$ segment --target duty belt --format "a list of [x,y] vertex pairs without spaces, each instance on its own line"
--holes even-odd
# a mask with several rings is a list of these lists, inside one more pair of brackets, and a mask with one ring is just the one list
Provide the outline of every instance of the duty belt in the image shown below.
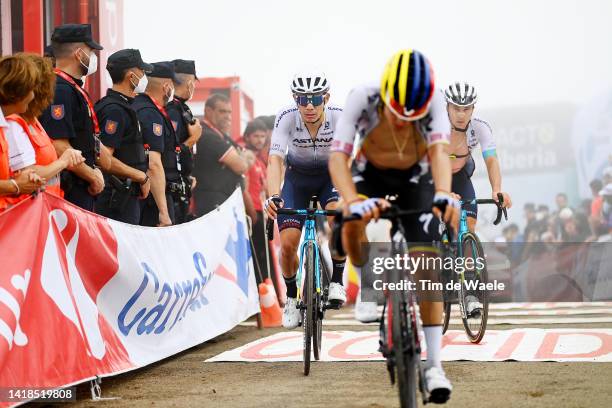
[[167,182],[166,187],[166,191],[170,193],[184,195],[186,195],[186,189],[184,183],[171,182]]

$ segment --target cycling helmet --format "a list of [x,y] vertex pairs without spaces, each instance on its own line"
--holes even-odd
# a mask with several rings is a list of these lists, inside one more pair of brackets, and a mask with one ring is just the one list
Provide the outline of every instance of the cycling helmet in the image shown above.
[[435,90],[433,69],[427,58],[417,50],[405,49],[396,53],[389,59],[382,76],[380,93],[382,100],[393,113],[401,119],[410,121],[419,119],[425,116],[428,112],[429,105]]
[[294,76],[291,86],[291,91],[296,94],[322,94],[329,91],[329,83],[324,73],[320,72],[309,72],[307,73],[299,73]]
[[456,82],[451,84],[446,88],[444,92],[447,102],[453,104],[457,106],[465,107],[474,105],[477,99],[477,94],[475,88],[471,85],[466,82]]

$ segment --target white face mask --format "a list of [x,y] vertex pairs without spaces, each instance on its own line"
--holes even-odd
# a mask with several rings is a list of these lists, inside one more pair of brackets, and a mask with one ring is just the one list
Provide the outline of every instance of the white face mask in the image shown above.
[[167,103],[173,100],[174,98],[174,87],[172,87],[170,93],[170,95],[167,95],[168,99],[166,103]]
[[[84,76],[89,76],[93,74],[97,71],[98,62],[97,59],[97,55],[92,51],[89,55],[89,61],[88,66],[84,64],[80,58],[79,61],[83,67],[87,69],[87,71]],[[79,48],[81,52],[85,53],[83,50]]]
[[134,85],[133,81],[131,84],[135,86],[134,90],[135,93],[144,93],[148,84],[148,79],[144,73],[143,76],[139,78],[138,83]]
[[195,84],[192,82],[191,81],[188,87],[189,93],[188,100],[191,100],[193,96],[195,89]]

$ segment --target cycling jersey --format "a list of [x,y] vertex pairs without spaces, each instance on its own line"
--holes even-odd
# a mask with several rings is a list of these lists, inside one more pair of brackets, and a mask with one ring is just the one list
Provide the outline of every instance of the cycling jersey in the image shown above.
[[[468,153],[464,155],[457,152],[453,161],[453,174],[451,191],[460,195],[463,201],[468,201],[475,198],[475,191],[471,179],[471,177],[475,169],[475,165],[470,153],[480,144],[484,159],[496,156],[496,146],[490,125],[485,121],[477,117],[473,117],[470,122],[466,131]],[[477,218],[478,209],[476,204],[468,204],[465,208],[468,216]]]
[[[380,110],[382,103],[380,99],[380,85],[365,85],[353,89],[349,94],[343,113],[337,126],[331,150],[337,152],[342,152],[348,155],[352,154],[355,143],[355,134],[357,134],[357,148],[361,146],[370,133],[378,126],[382,114]],[[419,135],[423,137],[428,147],[438,143],[448,144],[451,130],[447,112],[445,98],[441,92],[435,92],[432,98],[428,115],[421,119],[414,122]]]
[[466,133],[467,139],[467,144],[470,152],[480,144],[483,156],[485,159],[492,156],[496,156],[496,144],[492,132],[491,126],[485,121],[474,116],[469,123]]
[[327,172],[328,160],[331,146],[338,121],[342,113],[342,108],[327,104],[324,110],[324,121],[319,129],[315,140],[312,139],[303,121],[298,109],[295,105],[283,109],[277,114],[271,141],[270,154],[286,158],[287,165],[305,171]]

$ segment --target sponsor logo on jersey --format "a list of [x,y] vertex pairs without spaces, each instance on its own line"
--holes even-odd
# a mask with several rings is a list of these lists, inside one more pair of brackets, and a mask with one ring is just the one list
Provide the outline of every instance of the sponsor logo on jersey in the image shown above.
[[289,113],[297,111],[297,108],[291,108],[293,109],[288,109],[284,111],[279,114],[275,124],[275,128],[278,128],[280,122],[285,115]]
[[[294,144],[307,144],[311,145],[313,141],[311,138],[294,138],[293,141]],[[319,138],[314,141],[318,145],[324,143],[328,143],[332,142],[333,138],[334,137],[329,137],[331,138]]]

